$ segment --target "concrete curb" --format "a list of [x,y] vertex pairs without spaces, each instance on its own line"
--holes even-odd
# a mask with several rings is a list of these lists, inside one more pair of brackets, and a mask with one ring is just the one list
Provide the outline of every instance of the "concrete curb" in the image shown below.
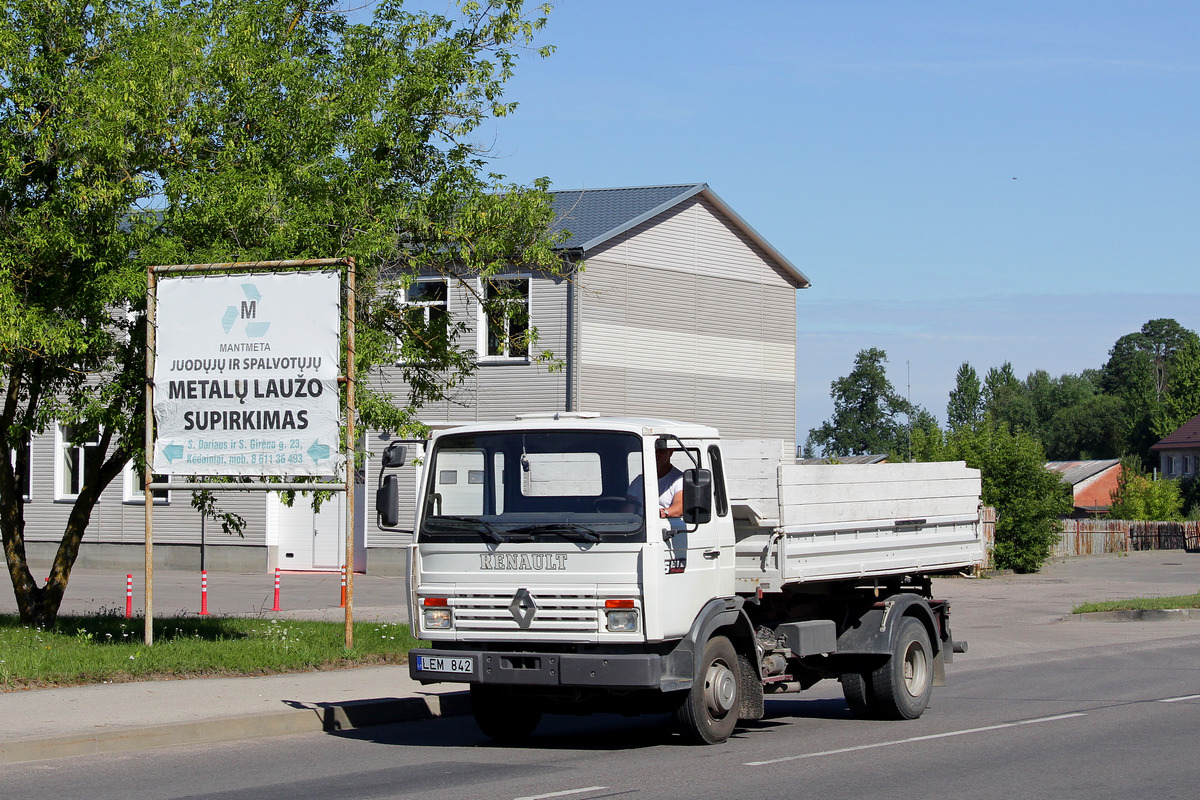
[[1078,614],[1070,614],[1063,617],[1063,622],[1153,622],[1176,621],[1200,621],[1200,609],[1127,609],[1103,612],[1093,612]]
[[212,743],[302,733],[343,731],[379,725],[465,715],[470,713],[469,695],[466,691],[404,698],[388,698],[326,704],[287,711],[97,731],[90,733],[0,742],[0,765],[77,756],[134,751],[174,745]]

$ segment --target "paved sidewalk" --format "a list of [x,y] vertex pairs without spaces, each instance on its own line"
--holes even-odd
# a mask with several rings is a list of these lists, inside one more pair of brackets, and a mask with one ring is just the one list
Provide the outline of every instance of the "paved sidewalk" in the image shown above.
[[[84,754],[312,731],[346,729],[365,725],[468,713],[467,698],[460,685],[445,684],[423,687],[408,678],[406,665],[259,677],[177,680],[0,693],[0,764]],[[1053,562],[1037,575],[1005,575],[981,579],[951,578],[935,580],[935,595],[951,600],[954,635],[969,642],[969,652],[957,657],[947,671],[985,669],[998,660],[1008,663],[1086,648],[1200,635],[1200,625],[1187,621],[1122,624],[1063,622],[1074,604],[1087,600],[1190,594],[1200,589],[1200,554],[1167,551],[1081,558]],[[273,617],[269,610],[273,576],[210,574],[210,612]],[[284,575],[283,615],[341,618],[339,575]],[[356,576],[355,618],[407,621],[403,580]],[[124,604],[124,577],[80,570],[71,580],[65,612],[92,612]],[[155,608],[188,611],[198,606],[198,576],[160,570],[155,577]],[[0,611],[12,603],[11,594],[0,602]]]

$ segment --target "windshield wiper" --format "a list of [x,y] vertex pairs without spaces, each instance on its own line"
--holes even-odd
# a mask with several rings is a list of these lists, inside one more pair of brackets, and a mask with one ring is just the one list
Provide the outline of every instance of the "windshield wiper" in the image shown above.
[[494,542],[498,544],[508,541],[507,537],[498,532],[492,524],[484,520],[478,518],[462,516],[444,515],[436,515],[428,518],[428,521],[444,520],[467,523],[480,528],[480,533],[485,534]]
[[601,535],[591,528],[574,522],[557,522],[535,525],[524,526],[508,530],[509,534],[527,534],[550,533],[559,535],[565,538],[577,538],[571,535],[576,533],[578,538],[588,542],[597,543],[601,541]]

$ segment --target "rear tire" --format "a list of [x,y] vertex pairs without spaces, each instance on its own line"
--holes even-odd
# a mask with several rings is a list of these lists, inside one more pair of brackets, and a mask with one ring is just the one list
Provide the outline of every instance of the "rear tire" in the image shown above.
[[870,674],[854,672],[840,675],[840,679],[844,696],[853,716],[859,719],[877,719],[879,715],[877,701],[875,697]]
[[912,617],[904,617],[899,624],[891,657],[871,675],[878,716],[885,719],[918,719],[928,705],[932,691],[934,670],[934,656],[928,632],[920,621]]
[[470,688],[471,707],[477,725],[486,736],[500,743],[511,744],[526,740],[536,728],[542,716],[542,710],[530,699],[512,695],[503,687],[472,684]]
[[726,740],[733,732],[738,721],[740,705],[739,666],[738,656],[729,639],[723,636],[714,636],[705,645],[701,667],[676,714],[676,719],[682,735],[694,744],[717,744]]

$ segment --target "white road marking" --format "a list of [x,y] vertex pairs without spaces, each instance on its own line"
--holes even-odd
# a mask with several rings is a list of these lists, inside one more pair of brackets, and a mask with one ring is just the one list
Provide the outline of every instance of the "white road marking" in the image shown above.
[[1200,699],[1200,694],[1194,694],[1192,695],[1182,696],[1164,699],[1160,699],[1159,702],[1168,703],[1180,702],[1184,701]]
[[543,800],[547,798],[552,798],[561,797],[595,791],[603,790],[609,788],[604,786],[593,786],[576,789],[568,790],[538,795],[519,798],[515,798],[515,800]]
[[802,754],[764,761],[746,762],[745,766],[760,766],[784,762],[859,751],[897,745],[966,735],[1027,725],[1086,716],[1083,712],[1072,713],[1017,721],[1013,722],[956,731],[912,737],[904,739],[869,744],[818,752]]

